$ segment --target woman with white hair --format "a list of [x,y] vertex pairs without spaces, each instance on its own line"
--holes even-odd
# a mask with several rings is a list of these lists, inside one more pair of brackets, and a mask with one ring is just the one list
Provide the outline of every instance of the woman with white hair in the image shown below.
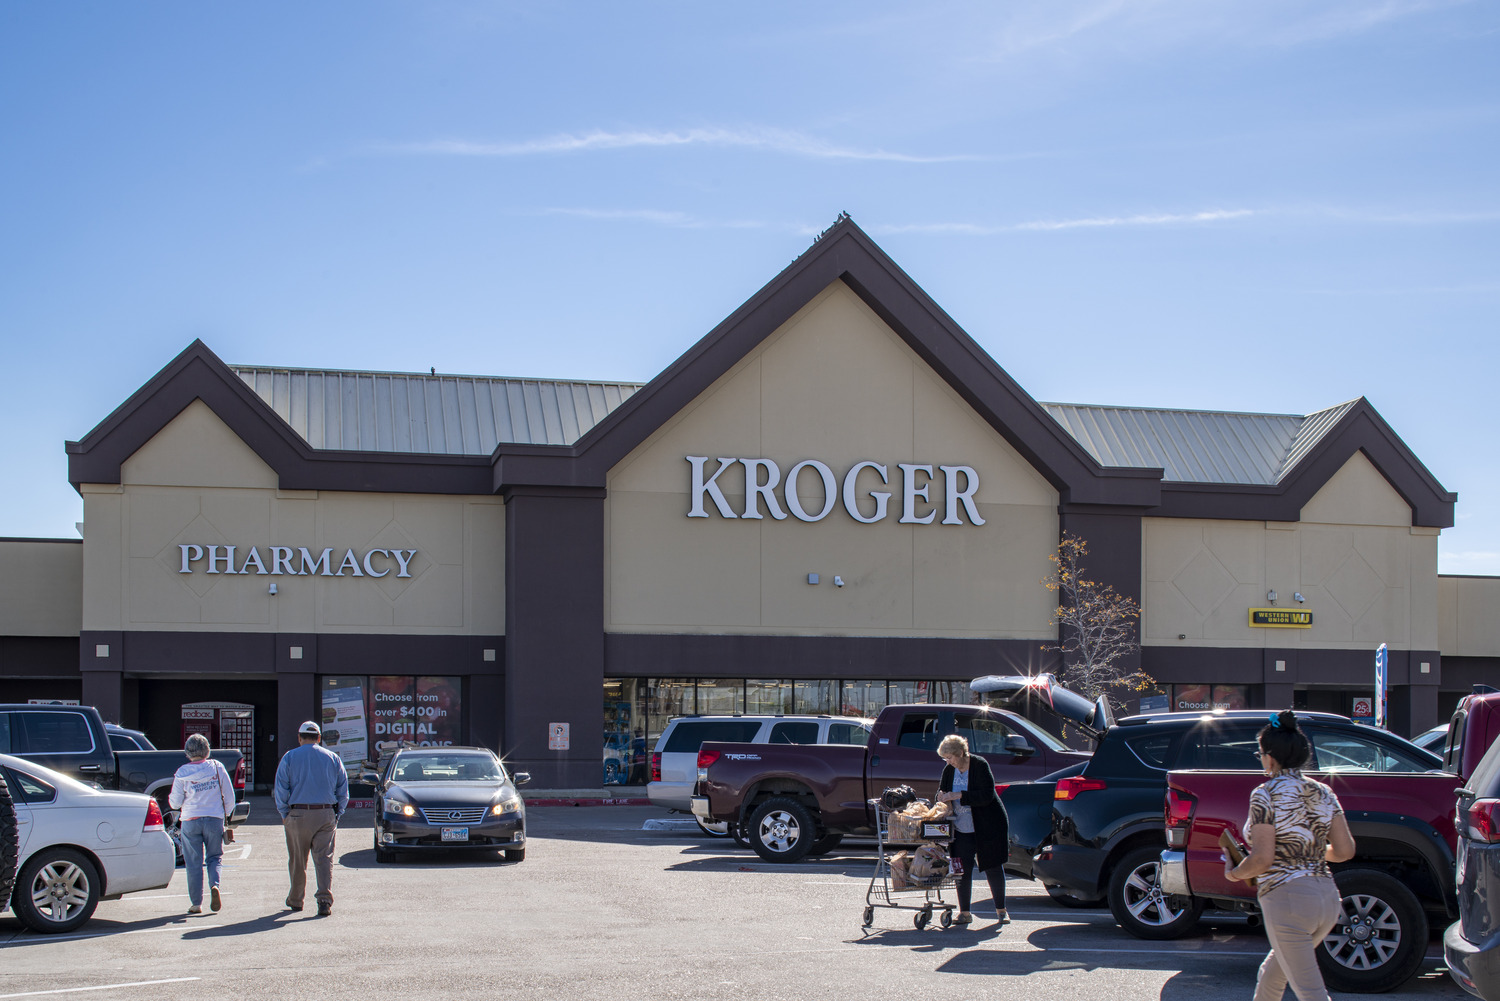
[[970,754],[968,741],[960,735],[950,734],[939,742],[938,753],[946,764],[940,779],[937,800],[952,804],[955,830],[952,851],[963,863],[963,871],[957,880],[956,889],[960,911],[955,923],[968,924],[974,920],[970,911],[973,875],[976,867],[985,873],[997,912],[997,927],[1009,921],[1006,905],[1004,865],[1009,853],[1008,816],[996,792],[992,771],[984,758]]
[[210,743],[202,734],[193,734],[186,740],[184,749],[189,761],[176,771],[169,797],[169,806],[180,811],[181,844],[187,875],[190,914],[202,913],[203,871],[206,863],[210,886],[210,909],[215,912],[221,909],[220,875],[226,819],[234,812],[235,796],[232,781],[223,765],[210,757]]

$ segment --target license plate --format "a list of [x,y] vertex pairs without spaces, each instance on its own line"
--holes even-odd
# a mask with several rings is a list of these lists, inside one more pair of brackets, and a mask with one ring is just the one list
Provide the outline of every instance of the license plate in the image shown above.
[[469,829],[466,827],[445,827],[441,829],[441,840],[446,842],[451,841],[469,841]]

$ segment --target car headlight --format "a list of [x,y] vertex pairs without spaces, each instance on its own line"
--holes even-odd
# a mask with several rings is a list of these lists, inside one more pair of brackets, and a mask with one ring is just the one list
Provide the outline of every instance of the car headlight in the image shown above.
[[521,804],[519,797],[511,797],[500,801],[491,808],[491,814],[497,816],[509,813],[517,812],[520,808]]
[[415,816],[416,811],[415,807],[411,804],[390,798],[386,798],[383,803],[385,812],[399,815],[409,817]]

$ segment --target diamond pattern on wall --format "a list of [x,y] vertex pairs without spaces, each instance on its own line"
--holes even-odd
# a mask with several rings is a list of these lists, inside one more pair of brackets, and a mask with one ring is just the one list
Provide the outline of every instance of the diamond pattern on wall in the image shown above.
[[1379,596],[1385,587],[1383,580],[1362,556],[1353,551],[1325,583],[1328,593],[1353,619],[1357,619]]
[[1236,579],[1207,549],[1200,549],[1186,567],[1173,578],[1172,584],[1201,616],[1206,616],[1221,604],[1236,588]]
[[[154,557],[157,563],[183,586],[200,598],[204,597],[225,574],[213,575],[207,574],[207,557],[211,544],[223,547],[231,544],[224,534],[200,513],[167,545]],[[181,574],[182,552],[179,546],[187,544],[202,546],[204,557],[191,563],[192,574]],[[242,564],[246,554],[237,547],[234,563]],[[218,567],[222,570],[224,564],[220,563]]]
[[400,524],[393,520],[362,544],[361,551],[366,552],[372,549],[401,550],[418,550],[417,555],[411,559],[408,569],[411,578],[397,578],[398,564],[394,559],[387,560],[380,558],[376,567],[389,566],[392,571],[373,583],[387,600],[394,603],[432,566],[432,562]]

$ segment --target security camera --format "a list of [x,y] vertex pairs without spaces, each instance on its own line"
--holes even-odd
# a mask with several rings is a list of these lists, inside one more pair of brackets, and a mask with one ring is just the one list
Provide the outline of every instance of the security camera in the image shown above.
[[836,575],[833,582],[836,587],[841,587],[845,586],[845,582],[843,580],[841,576]]
[[1306,599],[1300,592],[1294,592],[1294,600],[1300,603],[1305,603]]

